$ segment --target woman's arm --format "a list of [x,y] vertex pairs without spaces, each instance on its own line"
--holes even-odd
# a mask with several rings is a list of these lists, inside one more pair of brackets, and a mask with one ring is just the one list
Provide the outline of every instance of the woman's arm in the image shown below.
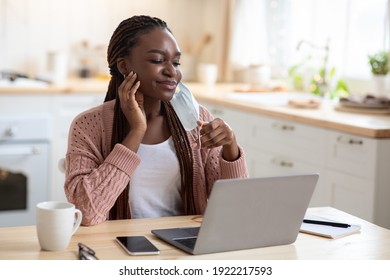
[[98,115],[95,111],[80,115],[71,125],[68,144],[68,151],[66,157],[66,170],[65,193],[69,201],[83,212],[83,225],[92,225],[97,224],[106,220],[109,211],[122,191],[125,189],[129,182],[130,176],[138,165],[140,160],[137,155],[122,144],[117,144],[105,159],[102,153],[104,148],[102,142],[103,135],[99,118],[90,117]]

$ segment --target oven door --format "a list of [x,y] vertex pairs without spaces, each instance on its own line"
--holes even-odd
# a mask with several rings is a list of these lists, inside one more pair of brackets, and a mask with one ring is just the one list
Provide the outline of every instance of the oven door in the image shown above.
[[37,203],[48,199],[48,166],[49,144],[42,142],[37,143],[22,143],[0,144],[0,227],[9,226],[14,226],[35,225],[35,207]]

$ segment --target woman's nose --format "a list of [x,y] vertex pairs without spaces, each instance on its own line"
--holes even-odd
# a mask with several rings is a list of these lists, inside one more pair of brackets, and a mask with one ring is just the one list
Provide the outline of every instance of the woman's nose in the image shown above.
[[164,74],[169,76],[173,76],[175,75],[177,70],[175,66],[171,62],[167,62],[164,66]]

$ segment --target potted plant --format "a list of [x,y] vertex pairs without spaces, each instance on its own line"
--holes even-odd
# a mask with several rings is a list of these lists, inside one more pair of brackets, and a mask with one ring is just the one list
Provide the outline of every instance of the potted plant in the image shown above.
[[368,56],[372,74],[377,75],[387,75],[388,71],[389,71],[388,58],[388,53],[384,51],[380,51],[376,53],[376,54]]
[[389,69],[389,54],[384,51],[380,51],[376,53],[368,56],[370,67],[371,65],[371,72],[373,75],[372,79],[373,81],[373,85],[374,95],[381,96],[385,96],[389,94],[390,86],[389,87],[390,82],[387,76]]

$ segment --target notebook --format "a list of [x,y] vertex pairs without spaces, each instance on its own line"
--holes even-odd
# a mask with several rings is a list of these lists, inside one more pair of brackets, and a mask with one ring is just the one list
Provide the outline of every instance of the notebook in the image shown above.
[[287,176],[237,179],[228,179],[216,181],[211,192],[201,226],[197,227],[158,229],[151,230],[154,235],[176,247],[191,254],[204,254],[265,247],[295,243],[301,225],[318,179],[318,174],[304,174]]
[[[332,239],[335,239],[349,235],[359,232],[361,230],[361,226],[356,224],[350,224],[350,226],[345,228],[341,227],[336,227],[332,226],[322,225],[306,223],[302,223],[300,230],[300,232],[315,235]],[[309,219],[318,221],[333,222],[338,223],[339,221],[330,220],[322,217],[312,216],[305,216],[305,219]]]

